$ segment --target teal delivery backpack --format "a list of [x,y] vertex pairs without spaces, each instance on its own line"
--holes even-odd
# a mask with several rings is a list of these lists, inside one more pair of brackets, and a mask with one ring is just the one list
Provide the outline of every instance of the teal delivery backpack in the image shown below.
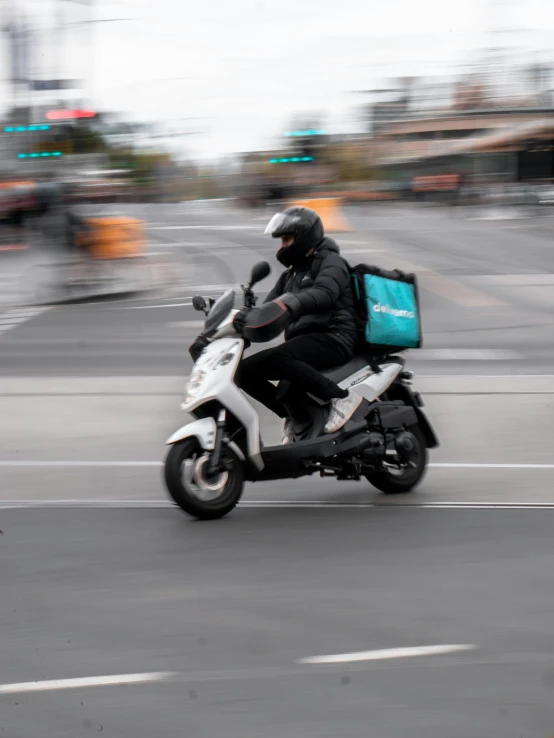
[[360,330],[360,343],[372,351],[387,353],[413,348],[420,348],[422,344],[422,332],[417,279],[415,274],[408,274],[398,270],[388,271],[375,266],[361,264],[350,268],[354,285],[354,292],[361,323]]

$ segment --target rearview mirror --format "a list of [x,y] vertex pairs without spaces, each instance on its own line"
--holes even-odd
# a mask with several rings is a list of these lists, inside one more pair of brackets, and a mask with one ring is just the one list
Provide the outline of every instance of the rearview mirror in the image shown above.
[[266,278],[271,272],[271,267],[269,263],[265,261],[262,261],[255,264],[252,269],[251,274],[250,283],[250,287]]
[[195,310],[201,312],[205,312],[206,310],[206,304],[205,299],[201,296],[197,296],[199,295],[193,297],[192,301],[192,305]]

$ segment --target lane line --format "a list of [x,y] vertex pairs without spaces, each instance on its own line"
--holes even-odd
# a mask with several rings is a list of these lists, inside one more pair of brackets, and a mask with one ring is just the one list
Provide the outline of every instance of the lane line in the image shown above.
[[134,467],[140,468],[145,467],[160,467],[164,463],[160,461],[95,461],[73,460],[30,460],[26,461],[20,460],[0,460],[0,467],[15,467],[46,468],[50,467],[57,468],[84,468],[91,467],[108,468],[119,467],[123,468]]
[[297,660],[298,664],[326,664],[351,663],[365,661],[374,661],[394,659],[438,655],[475,650],[477,646],[470,644],[454,644],[450,645],[441,645],[385,649],[361,652],[309,657]]
[[377,249],[369,248],[365,249],[357,248],[343,248],[340,253],[347,254],[360,254],[379,253],[383,253],[383,249]]
[[17,317],[0,317],[0,325],[5,326],[14,325],[29,320],[29,316],[21,316]]
[[507,349],[457,349],[447,348],[423,349],[417,349],[417,351],[409,357],[413,360],[432,361],[484,361],[513,360],[524,359],[525,355],[521,352]]
[[[148,677],[159,676],[155,681],[168,681],[184,683],[191,682],[197,683],[231,681],[239,680],[248,681],[270,678],[299,677],[304,679],[307,673],[317,674],[321,672],[320,664],[304,664],[301,668],[298,661],[286,666],[249,667],[224,670],[177,672],[160,672],[143,675]],[[99,684],[89,682],[98,678],[59,680],[0,685],[10,690],[5,694],[13,694],[18,692],[41,691],[55,690],[110,685],[107,681],[118,677],[100,677],[103,681]],[[509,656],[494,659],[488,658],[484,661],[472,659],[460,660],[436,660],[426,664],[424,668],[447,667],[469,665],[475,665],[476,663],[501,664],[512,663]],[[351,672],[372,671],[383,667],[367,661],[351,665]],[[328,671],[345,669],[339,664],[328,663]],[[136,680],[136,683],[143,683],[152,679]],[[401,662],[405,669],[410,662],[405,663]],[[412,660],[410,668],[417,665]],[[85,684],[75,684],[75,682],[88,682]],[[142,675],[121,675],[133,677]],[[134,683],[128,681],[117,684]]]
[[418,375],[418,379],[429,380],[444,379],[466,381],[476,379],[500,379],[521,380],[524,384],[526,380],[533,379],[554,379],[554,374],[518,374],[513,375],[509,374],[495,374],[491,375],[473,374],[445,374],[436,375],[432,374],[424,375],[422,374]]
[[42,307],[40,308],[18,309],[17,308],[0,311],[0,335],[3,335],[12,330],[51,309],[50,307]]
[[[0,467],[46,467],[73,467],[78,468],[97,467],[101,468],[120,467],[159,467],[163,465],[163,461],[119,460],[13,460],[0,460]],[[429,468],[464,469],[499,469],[522,470],[554,470],[554,463],[513,463],[491,462],[478,463],[468,462],[433,462],[428,465]]]
[[175,307],[188,307],[192,306],[192,298],[186,302],[163,304],[150,305],[146,305],[127,307],[123,307],[115,308],[113,309],[125,310],[148,309],[170,308]]
[[512,469],[516,470],[535,469],[554,469],[554,464],[550,463],[474,463],[472,462],[464,463],[435,462],[428,465],[433,468],[480,469]]
[[[370,248],[370,240],[364,240],[345,238],[341,238],[339,246],[340,246],[342,251],[346,250],[349,246],[365,246]],[[383,248],[378,250],[383,251]],[[342,248],[343,246],[346,248]]]
[[[256,509],[354,509],[393,508],[432,510],[539,510],[554,510],[554,503],[470,502],[434,502],[430,503],[376,502],[375,503],[298,501],[290,500],[252,500],[239,502],[239,508]],[[75,509],[174,509],[176,504],[161,497],[157,499],[144,500],[108,499],[92,500],[88,499],[0,500],[0,509],[58,508]]]
[[173,672],[152,672],[145,673],[92,677],[52,680],[18,683],[0,685],[0,694],[11,694],[29,692],[61,690],[114,685],[163,681],[171,678],[177,675]]
[[223,225],[216,225],[198,224],[196,225],[184,225],[156,226],[146,227],[146,230],[153,231],[182,230],[210,230],[219,231],[242,230],[253,230],[257,231],[263,236],[263,232],[259,226],[250,224],[221,226]]

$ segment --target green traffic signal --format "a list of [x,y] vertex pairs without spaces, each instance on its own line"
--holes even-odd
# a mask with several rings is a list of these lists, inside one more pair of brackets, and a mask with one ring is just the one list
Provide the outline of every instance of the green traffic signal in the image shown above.
[[273,158],[269,160],[269,164],[284,163],[288,163],[307,162],[314,161],[314,157],[310,156],[306,156],[302,157],[295,157],[287,158],[289,157],[281,158]]
[[17,157],[21,159],[32,158],[55,157],[59,157],[63,156],[63,152],[56,151],[54,152],[40,152],[22,153],[18,153]]
[[283,134],[287,137],[301,137],[317,135],[324,135],[326,134],[325,130],[317,130],[309,129],[307,130],[300,130],[288,131]]
[[3,131],[9,133],[16,132],[39,131],[46,130],[50,130],[50,125],[42,125],[19,126],[6,126]]

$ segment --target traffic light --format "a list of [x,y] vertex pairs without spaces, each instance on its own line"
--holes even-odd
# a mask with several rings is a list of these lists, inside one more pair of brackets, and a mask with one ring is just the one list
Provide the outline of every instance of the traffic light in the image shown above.
[[8,134],[29,133],[41,134],[47,130],[46,139],[55,139],[55,141],[47,140],[41,135],[37,137],[29,136],[29,150],[20,152],[16,155],[18,159],[34,159],[50,157],[60,157],[69,152],[65,140],[59,141],[59,133],[53,129],[51,125],[47,124],[32,124],[30,125],[10,125],[4,127],[4,133]]
[[323,130],[306,129],[308,130],[297,130],[285,132],[285,137],[303,137],[317,135],[324,135],[327,133]]
[[43,124],[38,125],[20,126],[7,126],[4,128],[4,132],[9,133],[21,132],[49,130],[51,126]]
[[73,110],[51,110],[46,113],[46,118],[49,120],[71,120],[96,117],[97,113],[95,111],[75,109]]
[[286,163],[296,163],[314,161],[314,156],[306,156],[298,157],[294,157],[274,158],[269,160],[269,164]]
[[47,157],[59,157],[63,156],[63,152],[59,151],[52,152],[41,152],[19,153],[17,154],[17,158],[22,159],[33,159]]

